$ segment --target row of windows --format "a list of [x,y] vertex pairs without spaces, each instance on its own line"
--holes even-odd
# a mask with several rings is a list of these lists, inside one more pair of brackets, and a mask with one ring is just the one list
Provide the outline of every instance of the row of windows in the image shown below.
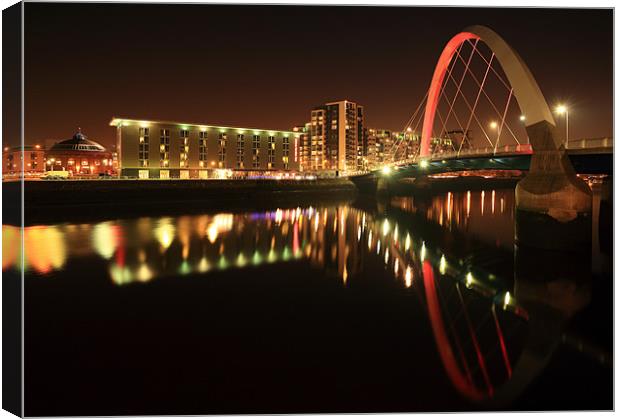
[[[140,165],[144,167],[148,166],[149,154],[149,128],[140,128],[138,160]],[[160,129],[160,167],[169,167],[170,151],[170,129]],[[189,130],[181,130],[180,134],[183,138],[183,142],[179,149],[180,167],[188,167],[189,145],[188,139],[189,135]],[[207,132],[201,131],[199,134],[199,159],[202,167],[207,159],[207,142],[208,136]],[[222,167],[225,160],[227,135],[226,133],[218,133],[218,166]],[[253,167],[258,168],[260,164],[259,151],[261,139],[261,135],[253,135]],[[243,168],[244,135],[240,133],[237,137],[237,161],[238,167]],[[275,160],[275,136],[268,136],[269,167]],[[288,155],[289,137],[283,137],[283,142],[284,154],[288,163]]]

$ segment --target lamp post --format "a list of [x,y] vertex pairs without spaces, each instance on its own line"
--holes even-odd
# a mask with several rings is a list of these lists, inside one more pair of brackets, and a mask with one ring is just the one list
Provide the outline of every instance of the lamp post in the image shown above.
[[[489,128],[495,131],[498,127],[498,123],[496,121],[493,121],[489,123]],[[494,155],[497,149],[497,146],[499,142],[499,130],[498,132],[498,137],[493,147],[493,151]]]
[[565,116],[566,135],[565,144],[565,149],[568,149],[569,135],[569,115],[568,108],[564,105],[558,105],[556,109],[556,112],[561,115],[564,114]]

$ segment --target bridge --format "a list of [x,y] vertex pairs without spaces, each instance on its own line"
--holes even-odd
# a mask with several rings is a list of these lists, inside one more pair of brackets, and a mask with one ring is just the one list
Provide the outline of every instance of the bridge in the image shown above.
[[[515,192],[519,243],[545,248],[586,246],[590,239],[592,204],[592,193],[587,183],[577,175],[576,168],[595,173],[611,173],[613,146],[611,139],[598,140],[599,145],[586,141],[569,141],[568,111],[565,106],[558,106],[555,111],[566,119],[561,130],[536,80],[526,64],[514,49],[494,31],[484,26],[470,26],[447,42],[437,62],[427,93],[405,126],[405,132],[417,137],[419,146],[412,157],[409,153],[409,145],[397,140],[389,151],[395,162],[371,174],[351,177],[359,185],[370,181],[375,183],[375,190],[386,190],[385,185],[397,178],[408,177],[423,177],[434,173],[488,169],[494,170],[513,169],[527,171],[526,176],[518,182]],[[441,146],[448,133],[461,133],[450,151]]]
[[[403,178],[467,171],[490,170],[510,170],[529,171],[533,151],[530,143],[513,146],[505,146],[497,150],[489,147],[437,153],[431,154],[427,159],[417,156],[412,159],[392,162],[379,169],[360,176],[373,177],[380,177]],[[567,151],[568,158],[578,174],[611,175],[613,171],[613,142],[611,138],[594,138],[569,141]]]

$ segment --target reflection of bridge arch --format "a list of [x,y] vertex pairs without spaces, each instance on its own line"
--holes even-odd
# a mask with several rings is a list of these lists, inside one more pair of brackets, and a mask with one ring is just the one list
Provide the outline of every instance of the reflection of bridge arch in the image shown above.
[[[438,61],[430,84],[424,117],[420,150],[420,157],[428,157],[430,153],[430,144],[433,126],[435,121],[435,115],[444,79],[450,63],[457,52],[458,48],[466,42],[481,40],[493,51],[514,90],[514,94],[521,110],[527,114],[527,127],[531,126],[544,121],[555,127],[555,122],[547,103],[536,81],[527,66],[519,56],[500,36],[490,29],[483,26],[476,25],[467,28],[462,32],[453,37],[446,45]],[[532,142],[533,148],[536,152],[536,142]],[[560,145],[556,142],[556,149]]]

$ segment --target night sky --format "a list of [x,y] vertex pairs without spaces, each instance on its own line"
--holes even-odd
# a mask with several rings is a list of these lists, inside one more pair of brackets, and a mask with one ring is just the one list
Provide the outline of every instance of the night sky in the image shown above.
[[[206,123],[215,125],[283,129],[307,122],[311,107],[333,100],[350,99],[365,106],[367,127],[402,129],[426,92],[436,61],[445,43],[455,34],[471,24],[484,24],[499,33],[525,59],[551,106],[562,100],[570,105],[571,138],[612,136],[613,112],[613,16],[611,10],[574,10],[558,9],[289,6],[74,4],[25,3],[25,140],[27,144],[69,138],[79,126],[88,137],[109,146],[114,140],[115,130],[107,125],[113,116]],[[17,144],[19,139],[5,139],[6,143]]]

